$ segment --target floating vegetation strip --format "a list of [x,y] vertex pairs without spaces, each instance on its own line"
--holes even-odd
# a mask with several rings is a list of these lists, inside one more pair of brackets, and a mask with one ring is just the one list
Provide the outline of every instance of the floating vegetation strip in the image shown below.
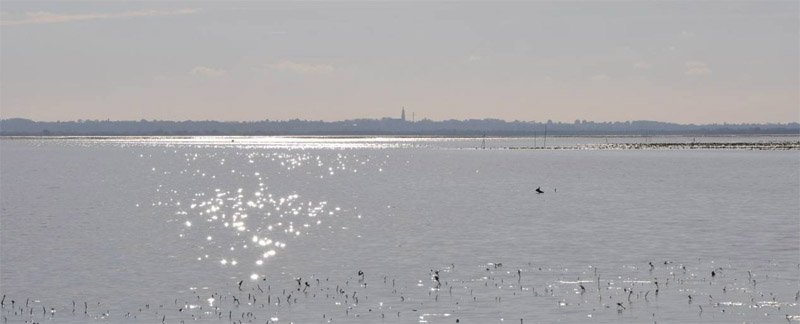
[[504,147],[499,149],[538,150],[641,150],[676,150],[699,149],[749,150],[800,150],[800,142],[790,142],[736,142],[692,143],[618,143],[588,144],[569,146],[550,146],[546,147],[540,146],[514,147]]

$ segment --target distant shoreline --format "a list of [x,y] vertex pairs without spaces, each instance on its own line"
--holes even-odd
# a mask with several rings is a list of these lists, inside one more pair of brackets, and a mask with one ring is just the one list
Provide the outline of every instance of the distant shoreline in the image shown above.
[[[0,135],[0,139],[9,140],[38,139],[49,140],[64,139],[89,140],[124,139],[128,140],[143,139],[186,139],[207,138],[230,139],[275,138],[310,139],[370,139],[389,138],[434,139],[438,138],[449,139],[480,139],[485,137],[481,135],[473,135],[469,136],[459,135],[397,135],[377,134],[375,135],[183,135],[179,136],[171,135]],[[738,137],[742,138],[755,137],[773,137],[800,138],[800,134],[787,134],[682,134],[630,135],[626,134],[592,135],[548,135],[547,138],[683,138],[694,137],[701,138]],[[526,135],[486,135],[486,139],[512,139],[516,138],[527,139],[543,138],[542,136]],[[650,143],[654,144],[665,144],[663,143]]]
[[800,135],[800,123],[793,122],[782,124],[681,124],[651,121],[598,122],[578,120],[572,123],[524,121],[508,121],[496,119],[447,120],[439,121],[426,120],[410,121],[401,118],[361,119],[328,122],[301,120],[234,122],[204,121],[163,121],[155,120],[125,121],[91,120],[44,122],[16,118],[12,119],[0,119],[0,136],[199,136],[317,136],[350,137],[406,136],[417,137],[480,137],[484,136],[503,137],[586,136],[657,136],[676,135],[693,136],[716,135]]

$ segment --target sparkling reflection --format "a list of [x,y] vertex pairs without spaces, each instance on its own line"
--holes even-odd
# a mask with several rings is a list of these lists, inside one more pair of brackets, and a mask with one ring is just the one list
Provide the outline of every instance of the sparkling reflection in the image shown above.
[[[195,246],[200,255],[194,257],[199,261],[211,261],[223,268],[246,265],[241,271],[255,270],[270,264],[272,259],[285,251],[292,241],[312,234],[324,224],[325,231],[332,232],[338,228],[345,230],[348,226],[332,226],[337,218],[345,216],[360,219],[361,215],[354,212],[355,208],[346,208],[332,204],[326,199],[316,199],[303,195],[300,191],[309,188],[307,183],[295,186],[293,179],[306,176],[326,175],[325,181],[348,175],[355,176],[357,169],[370,169],[374,172],[386,165],[385,158],[345,152],[330,154],[315,154],[306,150],[274,151],[237,146],[235,150],[226,149],[197,151],[177,145],[175,151],[165,151],[165,154],[175,154],[181,161],[155,189],[159,200],[152,205],[170,209],[182,224],[177,236]],[[194,188],[195,192],[186,192],[185,188]],[[171,183],[181,183],[174,188],[170,188]],[[237,274],[251,277],[259,275],[253,274]]]

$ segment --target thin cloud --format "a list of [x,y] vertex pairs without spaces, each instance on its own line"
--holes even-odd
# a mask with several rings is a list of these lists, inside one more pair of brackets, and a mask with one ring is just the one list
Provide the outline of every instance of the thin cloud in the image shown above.
[[712,71],[705,63],[697,61],[689,61],[685,63],[685,75],[690,76],[708,76],[712,74]]
[[599,74],[592,77],[592,81],[599,82],[605,82],[609,81],[609,77],[608,76],[603,74]]
[[226,70],[216,69],[212,68],[203,66],[196,66],[191,70],[191,74],[197,76],[210,77],[214,78],[215,77],[221,77],[227,74]]
[[634,63],[633,67],[637,70],[645,70],[650,69],[651,65],[645,62],[636,62],[638,63]]
[[50,24],[77,21],[112,19],[133,18],[156,16],[184,15],[196,13],[199,9],[180,9],[178,10],[166,11],[156,10],[134,11],[118,13],[98,13],[76,14],[63,14],[48,12],[38,12],[26,13],[22,19],[12,20],[3,20],[0,24],[5,26],[12,25]]
[[277,63],[268,65],[269,68],[277,70],[294,72],[298,73],[309,74],[325,74],[334,72],[334,67],[332,65],[322,64],[318,65],[306,64],[299,63],[287,60],[284,60]]
[[482,58],[481,56],[474,54],[473,54],[469,56],[467,60],[469,62],[473,62],[481,60]]

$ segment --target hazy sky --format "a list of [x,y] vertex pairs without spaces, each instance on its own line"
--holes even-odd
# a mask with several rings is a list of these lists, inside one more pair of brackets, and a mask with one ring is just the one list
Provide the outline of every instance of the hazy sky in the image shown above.
[[499,118],[509,120],[655,120],[685,123],[800,122],[800,1],[686,2],[623,1],[617,2],[246,2],[223,1],[205,2],[66,2],[2,1],[0,39],[0,116],[50,120],[101,119],[238,120],[289,119],[339,120],[354,118],[397,117],[402,106],[419,119]]

